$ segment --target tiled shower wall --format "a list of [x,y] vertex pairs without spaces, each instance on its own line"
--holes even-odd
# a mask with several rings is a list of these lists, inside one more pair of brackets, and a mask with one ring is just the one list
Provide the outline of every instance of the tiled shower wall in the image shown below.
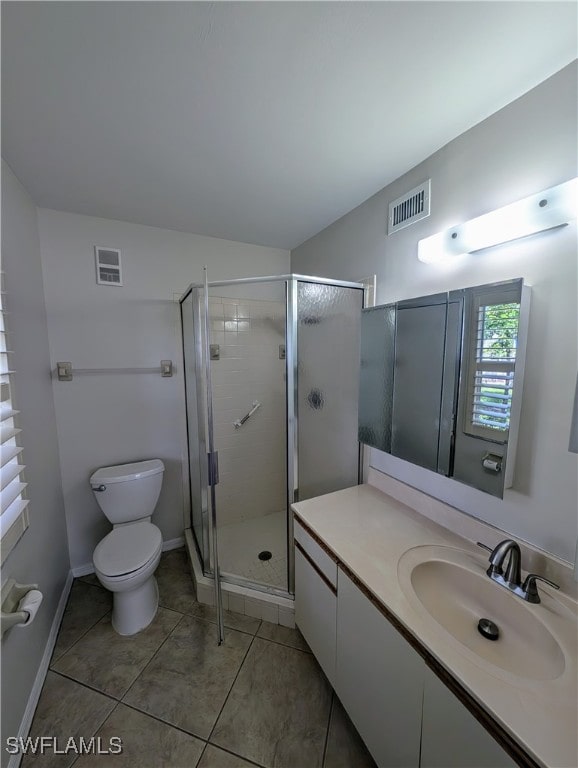
[[[285,344],[285,303],[281,301],[250,300],[210,297],[211,344],[219,344],[220,359],[212,362],[213,401],[215,446],[219,453],[219,483],[216,488],[220,526],[281,511],[286,508],[286,399],[285,360],[280,358],[279,347]],[[255,400],[262,405],[244,425],[237,429],[232,424],[250,410]]]

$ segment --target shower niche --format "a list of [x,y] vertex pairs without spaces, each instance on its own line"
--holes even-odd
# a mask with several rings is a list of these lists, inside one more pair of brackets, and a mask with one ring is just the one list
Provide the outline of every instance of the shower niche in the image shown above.
[[[180,300],[183,345],[191,516],[190,526],[195,556],[205,577],[213,577],[217,569],[223,589],[231,585],[282,599],[291,597],[294,588],[293,535],[289,504],[359,483],[360,448],[357,435],[361,313],[364,297],[363,285],[297,275],[210,282],[206,298],[204,285],[191,285]],[[212,507],[208,454],[210,433],[218,456],[218,482],[214,485],[215,511]],[[209,397],[212,405],[212,419],[209,414]]]

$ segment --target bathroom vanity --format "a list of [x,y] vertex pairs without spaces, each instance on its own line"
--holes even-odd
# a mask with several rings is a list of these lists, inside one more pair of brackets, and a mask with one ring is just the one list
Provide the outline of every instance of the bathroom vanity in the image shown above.
[[[541,603],[532,606],[486,577],[487,552],[368,484],[295,504],[295,606],[297,624],[375,760],[379,768],[503,768],[518,765],[557,768],[578,766],[577,717],[577,604],[567,595],[540,588]],[[483,611],[501,627],[499,642],[492,642],[477,632],[478,613]]]

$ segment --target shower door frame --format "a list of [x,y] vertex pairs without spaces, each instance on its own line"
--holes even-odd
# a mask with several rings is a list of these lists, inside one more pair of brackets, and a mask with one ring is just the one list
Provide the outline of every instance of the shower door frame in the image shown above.
[[[208,282],[208,289],[272,282],[284,282],[286,290],[286,325],[285,329],[286,355],[285,367],[286,375],[286,483],[287,503],[286,510],[287,590],[255,582],[245,577],[220,572],[220,581],[267,594],[292,599],[294,595],[294,578],[295,574],[294,549],[290,544],[293,540],[293,518],[290,505],[298,501],[299,486],[298,453],[299,420],[298,413],[298,316],[297,291],[299,282],[362,290],[362,309],[365,305],[366,286],[359,282],[346,281],[292,273],[281,275],[252,277]],[[211,366],[211,360],[201,357],[201,365],[195,365],[197,393],[201,392],[204,364]],[[202,283],[191,283],[178,300],[181,305],[192,291],[205,288]],[[361,483],[362,471],[362,445],[358,443],[357,481]],[[205,570],[205,552],[201,552],[204,575],[214,579],[214,571],[208,559],[209,567]],[[200,473],[203,480],[202,499],[208,499],[207,473]],[[203,428],[203,436],[198,439],[207,446],[207,436],[204,432],[205,421],[198,421]],[[202,510],[201,520],[209,520],[209,508]],[[203,528],[203,549],[208,535]],[[193,539],[198,550],[200,546],[193,533]],[[190,521],[192,528],[192,504],[191,500]],[[195,305],[195,296],[193,292],[193,308]],[[187,453],[189,456],[189,447],[187,439]]]

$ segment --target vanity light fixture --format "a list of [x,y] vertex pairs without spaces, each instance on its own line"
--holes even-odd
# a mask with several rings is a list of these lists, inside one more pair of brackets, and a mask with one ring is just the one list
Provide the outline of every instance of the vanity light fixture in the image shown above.
[[565,225],[576,218],[578,205],[578,177],[547,189],[431,236],[418,241],[418,258],[425,263],[447,262],[461,255],[472,253],[530,235]]

